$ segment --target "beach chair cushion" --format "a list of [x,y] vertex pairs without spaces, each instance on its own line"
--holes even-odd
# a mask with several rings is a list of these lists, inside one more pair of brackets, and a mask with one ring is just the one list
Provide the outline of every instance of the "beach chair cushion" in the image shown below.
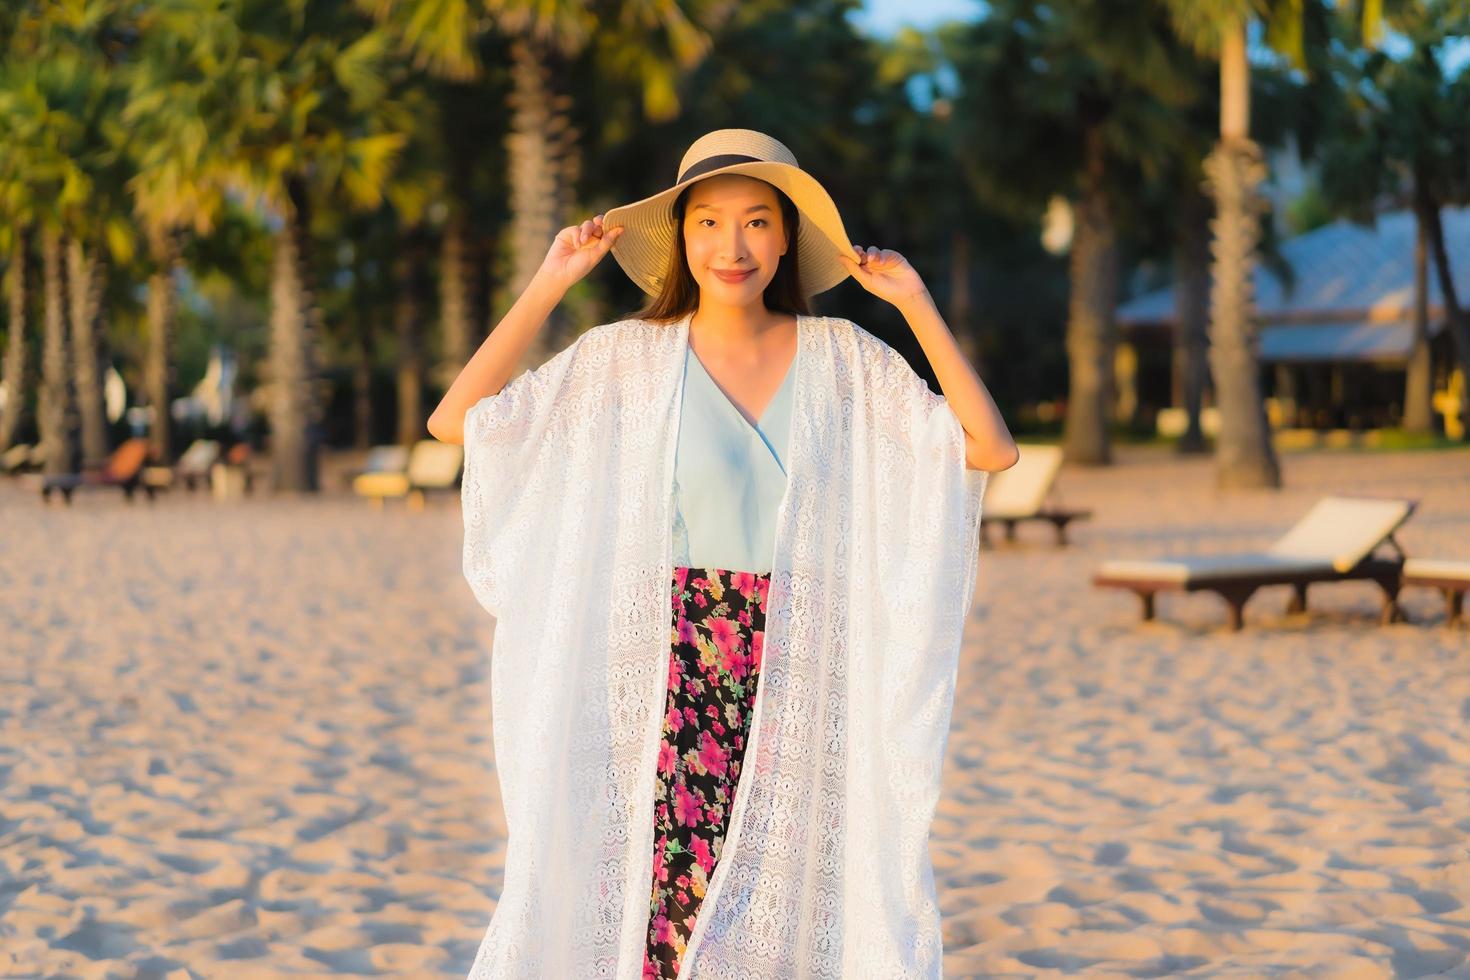
[[410,489],[409,477],[404,472],[381,472],[379,473],[362,473],[353,479],[353,491],[361,496],[372,497],[397,497],[406,495]]
[[369,451],[362,473],[404,472],[408,466],[409,452],[407,448],[399,445],[382,445],[372,447]]
[[112,483],[125,483],[136,479],[147,460],[149,449],[148,440],[141,438],[132,438],[125,441],[112,454],[106,463],[101,474],[101,481]]
[[1063,451],[1059,446],[1031,444],[1020,444],[1018,462],[1008,469],[991,474],[986,489],[982,519],[1019,519],[1035,516],[1041,509],[1050,493],[1063,461]]
[[1281,575],[1286,576],[1324,572],[1331,569],[1331,562],[1286,558],[1266,552],[1243,552],[1238,553],[1146,560],[1108,560],[1099,565],[1098,575],[1105,578],[1182,583],[1265,575]]
[[1409,517],[1414,505],[1408,500],[1330,496],[1317,502],[1310,511],[1268,549],[1269,554],[1281,559],[1325,562],[1339,572],[1348,572],[1368,556]]
[[432,440],[422,440],[414,445],[408,464],[407,477],[412,487],[426,489],[445,489],[455,486],[463,463],[463,446]]
[[177,468],[180,473],[198,475],[207,473],[220,454],[220,443],[215,440],[205,440],[201,439],[193,442],[178,459]]
[[1407,559],[1402,571],[1404,581],[1409,584],[1418,579],[1449,580],[1470,582],[1470,560],[1426,559]]

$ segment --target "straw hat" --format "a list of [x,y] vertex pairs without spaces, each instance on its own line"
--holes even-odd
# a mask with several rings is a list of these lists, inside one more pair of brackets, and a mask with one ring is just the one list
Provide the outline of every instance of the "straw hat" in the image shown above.
[[808,296],[828,290],[850,275],[837,256],[855,254],[836,206],[820,182],[799,167],[792,152],[777,140],[761,132],[745,129],[719,129],[703,135],[690,146],[680,163],[675,185],[650,197],[609,210],[603,218],[603,228],[625,227],[610,249],[622,268],[647,294],[659,295],[677,230],[672,208],[679,193],[695,181],[720,174],[737,173],[764,180],[787,194],[801,214],[796,242],[802,289]]

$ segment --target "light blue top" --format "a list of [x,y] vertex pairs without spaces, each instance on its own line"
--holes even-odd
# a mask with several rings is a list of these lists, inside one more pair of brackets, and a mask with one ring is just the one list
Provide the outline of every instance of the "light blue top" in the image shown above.
[[787,485],[786,465],[792,403],[801,344],[782,383],[756,424],[752,425],[712,379],[697,356],[686,346],[673,497],[673,565],[766,573],[772,569],[777,512]]

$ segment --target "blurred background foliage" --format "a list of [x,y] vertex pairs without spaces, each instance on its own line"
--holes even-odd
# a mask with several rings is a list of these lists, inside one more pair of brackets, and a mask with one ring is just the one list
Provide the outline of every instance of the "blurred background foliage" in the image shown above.
[[[247,408],[232,435],[268,445],[278,487],[314,490],[320,450],[423,438],[426,414],[537,267],[558,228],[667,187],[689,142],[715,127],[757,128],[780,138],[835,196],[854,243],[896,248],[914,263],[1018,434],[1062,435],[1074,461],[1107,463],[1109,440],[1152,431],[1140,411],[1120,418],[1112,407],[1113,308],[1130,295],[1206,272],[1241,278],[1258,253],[1270,267],[1277,238],[1402,201],[1424,212],[1466,200],[1465,3],[1448,0],[1318,3],[1311,0],[1161,0],[1121,5],[1072,0],[989,0],[967,19],[879,34],[864,31],[859,0],[348,0],[19,0],[0,9],[0,221],[6,397],[0,448],[42,437],[53,470],[94,464],[142,418],[157,457],[171,460],[181,447],[166,407],[195,388],[219,347],[237,356]],[[1208,249],[1216,207],[1203,172],[1238,110],[1221,70],[1236,39],[1248,89],[1250,140],[1319,174],[1287,196],[1269,194],[1258,247],[1244,225],[1235,252]],[[641,296],[610,260],[570,294],[525,364],[532,367],[584,329],[636,309]],[[896,346],[933,382],[900,317],[849,281],[817,298],[818,311],[850,317]],[[1249,389],[1219,383],[1230,363],[1205,364],[1206,324],[1181,325],[1176,354],[1196,367],[1188,404]],[[97,386],[115,368],[141,415],[102,419]],[[1257,455],[1256,480],[1270,483],[1269,448],[1250,444],[1249,415],[1237,405],[1244,427],[1223,434]],[[1225,306],[1207,326],[1215,347],[1235,332]]]

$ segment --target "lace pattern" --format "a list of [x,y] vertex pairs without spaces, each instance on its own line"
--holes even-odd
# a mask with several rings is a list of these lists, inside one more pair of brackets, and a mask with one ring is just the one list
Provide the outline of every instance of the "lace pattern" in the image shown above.
[[[724,848],[681,964],[680,978],[936,977],[941,969],[939,918],[927,848],[951,711],[961,630],[973,597],[984,472],[965,469],[960,422],[894,349],[847,319],[803,317],[786,492],[780,509],[767,615],[763,677]],[[667,590],[673,553],[669,506],[686,328],[629,320],[594,327],[537,370],[523,374],[466,413],[463,567],[476,598],[497,620],[491,671],[494,738],[509,832],[504,887],[469,978],[640,977],[646,936],[653,797],[668,647]]]

